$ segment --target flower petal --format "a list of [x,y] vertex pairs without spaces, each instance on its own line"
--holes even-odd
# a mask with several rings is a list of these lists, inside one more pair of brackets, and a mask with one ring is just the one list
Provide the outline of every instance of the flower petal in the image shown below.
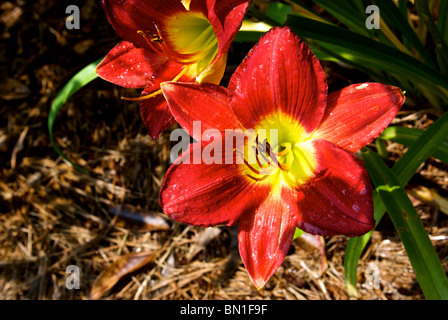
[[[173,116],[170,111],[167,103],[162,94],[160,94],[154,97],[140,102],[140,111],[142,119],[147,129],[149,135],[154,139],[158,139],[161,132],[169,128],[175,121]],[[145,89],[142,94],[145,95],[151,93],[149,90]]]
[[313,135],[313,138],[324,139],[331,141],[340,147],[350,152],[355,152],[371,142],[380,135],[382,131],[386,128],[395,116],[405,101],[405,97],[402,91],[396,87],[375,83],[364,83],[351,85],[339,91],[329,94],[327,102],[327,109],[320,125]]
[[198,75],[197,75],[195,79],[197,83],[201,84],[202,83],[208,83],[219,84],[221,81],[225,72],[226,67],[227,63],[227,53],[222,55],[217,56],[211,64],[207,67]]
[[[244,129],[239,121],[233,113],[229,103],[230,99],[228,95],[228,91],[224,88],[213,84],[203,84],[166,82],[161,85],[163,93],[176,120],[194,139],[200,141],[204,131],[208,129],[214,129],[224,131],[227,129]],[[200,122],[201,127],[201,131],[197,132],[193,128],[193,122]]]
[[207,17],[213,26],[213,28],[218,39],[218,47],[219,53],[227,52],[236,34],[239,30],[242,24],[242,21],[250,4],[250,0],[207,0]]
[[154,23],[164,19],[168,15],[178,11],[186,11],[181,2],[177,0],[150,1],[144,0],[129,0],[125,1],[109,0],[102,0],[102,6],[109,21],[121,38],[132,43],[137,47],[150,49],[146,41],[141,35],[137,33],[139,31],[157,33]]
[[[194,155],[198,153],[204,155],[205,144],[193,143],[176,161],[167,171],[159,196],[159,202],[164,212],[174,220],[198,226],[234,225],[243,213],[254,211],[264,200],[270,192],[270,185],[260,185],[244,176],[244,166],[234,164],[226,164],[225,157],[234,157],[234,152],[223,152],[222,164],[208,164],[203,161],[196,163]],[[189,164],[185,163],[188,159]]]
[[112,49],[98,66],[96,71],[101,78],[123,87],[130,88],[144,88],[154,79],[153,75],[158,69],[167,64],[168,59],[148,50],[134,47],[132,43],[126,41],[122,41]]
[[297,213],[297,227],[309,233],[330,236],[334,235],[359,236],[371,230],[374,226],[373,211],[372,188],[368,174],[361,161],[346,151],[325,140],[313,140],[318,167],[316,177],[304,185],[297,188],[295,197],[287,196],[282,198]]
[[321,65],[309,48],[307,44],[302,41],[288,28],[273,28],[265,35],[248,55],[234,73],[229,84],[229,90],[235,93],[235,97],[232,106],[236,115],[243,123],[246,128],[252,128],[262,119],[278,111],[285,113],[300,123],[307,133],[311,134],[318,126],[323,116],[326,107],[327,81]]
[[290,208],[282,200],[282,194],[290,192],[288,186],[284,185],[283,187],[277,187],[260,207],[254,212],[248,212],[240,217],[238,238],[240,255],[252,281],[257,288],[261,289],[282,263],[290,248],[295,230],[296,226],[296,222]]

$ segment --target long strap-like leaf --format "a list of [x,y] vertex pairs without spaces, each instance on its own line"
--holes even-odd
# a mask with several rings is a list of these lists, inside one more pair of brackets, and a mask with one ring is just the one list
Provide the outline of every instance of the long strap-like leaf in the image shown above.
[[365,64],[374,69],[386,71],[390,73],[405,76],[414,81],[421,82],[430,87],[437,88],[446,92],[448,89],[448,80],[436,71],[417,59],[389,46],[361,35],[345,29],[294,15],[289,15],[285,25],[290,26],[296,33],[302,37],[316,40],[323,46],[328,45],[332,45],[332,51],[339,49],[336,53],[350,61],[360,64]]
[[56,144],[53,133],[53,128],[56,117],[59,111],[66,101],[76,92],[81,88],[89,83],[98,77],[97,73],[95,71],[96,67],[100,62],[104,58],[102,58],[90,64],[77,73],[74,77],[72,77],[56,96],[52,103],[48,119],[48,127],[50,139],[52,145],[55,150],[58,154],[75,168],[84,172],[85,169],[75,164],[62,152],[57,144]]
[[[412,145],[424,132],[424,130],[413,128],[392,126],[387,128],[386,128],[379,138],[384,140],[388,140],[402,144],[406,146]],[[445,139],[437,148],[433,153],[432,156],[440,160],[446,164],[448,164],[448,140]]]
[[[434,153],[435,150],[445,141],[448,134],[448,111],[434,123],[422,134],[418,138],[409,148],[407,152],[399,159],[392,169],[393,174],[394,174],[401,186],[405,186],[415,173],[423,162]],[[356,295],[356,282],[358,262],[362,252],[369,240],[372,233],[370,232],[360,237],[351,238],[348,242],[346,249],[344,261],[346,286],[351,295]],[[377,225],[385,214],[386,210],[377,192],[374,192],[374,216]]]
[[392,171],[382,160],[376,153],[368,148],[363,154],[363,159],[379,195],[386,208],[398,234],[405,248],[420,286],[424,294],[427,299],[435,300],[448,299],[448,280],[432,243],[420,220],[420,218],[411,201]]

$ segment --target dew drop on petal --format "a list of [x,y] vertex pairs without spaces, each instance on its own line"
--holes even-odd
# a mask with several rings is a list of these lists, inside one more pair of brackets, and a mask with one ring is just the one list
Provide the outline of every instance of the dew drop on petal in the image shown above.
[[361,84],[355,88],[358,90],[360,90],[365,88],[369,86],[369,84],[367,83],[362,83],[364,84]]
[[218,183],[224,182],[222,181],[224,180],[223,177],[217,177],[215,181]]
[[367,190],[365,186],[364,186],[359,193],[361,195],[365,195],[367,192]]
[[378,112],[380,109],[380,108],[379,104],[376,104],[374,105],[369,109],[374,112]]

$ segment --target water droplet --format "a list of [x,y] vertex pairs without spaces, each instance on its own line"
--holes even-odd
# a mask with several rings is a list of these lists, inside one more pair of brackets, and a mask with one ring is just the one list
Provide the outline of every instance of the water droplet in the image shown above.
[[357,90],[363,89],[368,87],[369,85],[368,83],[365,83],[361,84],[355,87]]
[[374,112],[378,112],[380,109],[380,108],[379,104],[376,104],[374,105],[369,109]]
[[361,195],[365,195],[367,192],[367,190],[365,186],[362,186],[364,187],[360,190],[359,194]]

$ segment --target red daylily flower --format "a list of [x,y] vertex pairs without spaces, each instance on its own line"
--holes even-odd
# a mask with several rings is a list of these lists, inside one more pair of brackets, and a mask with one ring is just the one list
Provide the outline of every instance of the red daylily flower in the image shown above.
[[142,96],[131,100],[141,100],[140,108],[142,117],[150,135],[154,138],[158,138],[159,134],[174,123],[174,119],[161,93],[160,84],[165,81],[208,82],[218,84],[223,76],[229,46],[240,27],[250,0],[150,0],[102,0],[102,5],[108,19],[123,41],[111,50],[97,68],[98,75],[108,81],[127,88],[143,88]]
[[[242,152],[224,152],[221,164],[187,164],[183,161],[207,146],[204,141],[191,144],[189,149],[168,170],[159,195],[160,205],[166,214],[177,221],[199,226],[232,225],[239,222],[239,251],[247,271],[256,287],[261,289],[282,263],[291,245],[296,227],[309,233],[329,236],[336,235],[359,236],[374,228],[372,195],[373,191],[368,174],[362,162],[352,154],[374,140],[388,125],[405,101],[404,93],[398,88],[377,83],[354,84],[327,96],[327,81],[321,65],[307,45],[287,28],[274,28],[263,37],[233,74],[227,89],[213,84],[163,83],[162,89],[173,115],[182,127],[199,142],[202,138],[193,128],[193,121],[201,121],[202,135],[210,128],[223,132],[228,129],[256,132],[246,142],[244,151],[260,145],[259,133],[264,129],[275,129],[278,133],[277,144],[267,137],[267,147],[259,149],[256,164],[250,164],[247,160],[226,164],[229,157],[238,158]],[[276,166],[265,166],[271,162],[277,162]]]

